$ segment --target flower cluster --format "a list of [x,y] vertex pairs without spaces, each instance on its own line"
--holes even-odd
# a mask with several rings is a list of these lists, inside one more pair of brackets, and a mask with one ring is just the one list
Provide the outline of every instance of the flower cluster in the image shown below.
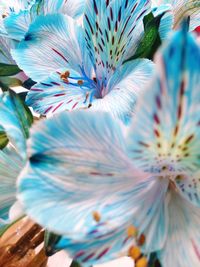
[[151,1],[146,0],[10,0],[1,1],[0,6],[0,119],[0,230],[22,216],[28,216],[47,230],[47,234],[56,238],[45,240],[46,254],[50,255],[60,250],[66,250],[72,258],[84,267],[104,262],[126,255],[133,259],[136,267],[156,266],[158,262],[163,267],[200,267],[200,78],[200,47],[195,29],[200,25],[200,3],[196,0]]

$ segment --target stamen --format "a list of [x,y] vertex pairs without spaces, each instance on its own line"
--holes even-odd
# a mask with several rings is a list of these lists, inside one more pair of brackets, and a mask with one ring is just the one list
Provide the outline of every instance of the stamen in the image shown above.
[[148,265],[148,261],[146,257],[144,256],[142,257],[136,261],[135,267],[147,267]]
[[99,212],[95,211],[93,213],[93,218],[96,222],[100,222],[101,218],[101,216]]
[[69,83],[69,80],[68,79],[70,75],[70,72],[68,71],[66,71],[60,75],[60,77],[64,82]]
[[146,240],[144,233],[143,235],[142,233],[137,241],[137,243],[139,246],[143,246]]
[[141,255],[141,251],[140,248],[135,246],[136,247],[131,247],[129,250],[129,257],[131,257],[134,261],[138,260]]
[[84,80],[78,80],[77,84],[78,82],[78,85],[82,86],[80,85],[83,85],[84,82],[82,81]]
[[138,232],[138,230],[132,225],[128,227],[127,232],[128,237],[136,237]]

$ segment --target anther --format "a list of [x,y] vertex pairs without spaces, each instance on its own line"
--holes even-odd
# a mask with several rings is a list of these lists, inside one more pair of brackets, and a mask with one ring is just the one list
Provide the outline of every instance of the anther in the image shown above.
[[78,82],[78,85],[83,85],[84,81],[83,83],[83,80],[78,80],[77,84]]
[[101,215],[96,211],[94,212],[93,213],[93,218],[96,222],[100,222],[101,218]]
[[136,228],[132,225],[128,227],[127,232],[128,237],[133,237],[137,236],[137,232],[138,232]]
[[135,267],[147,267],[148,266],[148,262],[147,258],[143,256],[144,257],[142,257],[136,261]]
[[143,235],[142,233],[137,241],[137,243],[139,246],[143,246],[146,240],[144,233]]
[[129,251],[129,257],[131,257],[135,262],[141,255],[141,251],[139,247],[134,246],[130,248]]

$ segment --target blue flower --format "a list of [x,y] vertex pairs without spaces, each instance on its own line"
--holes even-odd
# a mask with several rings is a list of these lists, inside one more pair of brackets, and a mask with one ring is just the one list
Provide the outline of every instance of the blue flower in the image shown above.
[[[0,226],[5,223],[9,223],[9,215],[10,209],[16,201],[16,181],[18,176],[20,172],[23,168],[25,164],[26,158],[26,138],[25,133],[23,130],[22,123],[19,119],[16,109],[10,96],[6,93],[0,95],[0,131],[5,132],[9,140],[9,143],[4,149],[0,150],[0,205]],[[15,204],[15,210],[17,207]],[[16,215],[17,213],[16,209],[15,211]]]
[[144,34],[143,27],[143,19],[145,15],[151,11],[149,0],[136,1],[138,0],[97,1],[89,0],[86,4],[83,27],[70,17],[59,14],[40,16],[31,26],[24,39],[17,48],[12,51],[12,55],[21,68],[34,80],[38,82],[27,95],[27,102],[33,109],[41,114],[53,114],[65,110],[73,110],[81,108],[90,108],[94,110],[101,110],[109,111],[116,117],[118,117],[124,121],[128,121],[132,115],[137,95],[145,87],[153,73],[153,63],[147,60],[140,59],[124,64],[122,63],[135,52]]
[[189,0],[191,1],[185,0],[152,0],[152,7],[160,8],[160,7],[168,5],[169,6],[170,4],[173,12],[174,19],[173,28],[177,29],[180,25],[181,22],[184,16],[190,16],[190,30],[193,31],[196,27],[200,26],[200,4],[199,0]]
[[199,255],[200,241],[200,178],[199,170],[200,162],[200,112],[199,108],[200,94],[200,49],[193,37],[184,28],[171,38],[169,42],[157,55],[156,59],[158,71],[155,78],[149,83],[149,87],[138,99],[136,114],[128,128],[128,132],[124,132],[124,126],[107,113],[100,112],[78,111],[71,113],[62,113],[38,124],[32,129],[32,136],[29,142],[30,159],[18,183],[18,197],[22,202],[28,214],[40,224],[53,232],[63,235],[59,248],[66,248],[72,257],[87,266],[97,262],[102,262],[126,254],[134,243],[133,226],[138,229],[138,236],[143,235],[143,242],[139,239],[138,243],[143,251],[147,256],[153,251],[158,251],[158,255],[163,267],[179,267],[198,266],[200,261]]
[[71,0],[65,1],[67,0],[36,0],[32,1],[26,0],[18,0],[14,1],[2,0],[0,6],[2,10],[0,13],[0,34],[5,35],[14,40],[21,41],[26,33],[31,23],[35,21],[36,18],[40,15],[50,14],[55,13],[62,13],[76,18],[80,16],[83,12],[84,7],[85,3],[85,0],[77,0],[75,1]]

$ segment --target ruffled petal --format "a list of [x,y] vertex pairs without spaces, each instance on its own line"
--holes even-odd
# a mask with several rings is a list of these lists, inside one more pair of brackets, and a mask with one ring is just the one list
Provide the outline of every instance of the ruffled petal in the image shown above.
[[139,1],[135,0],[129,0],[125,1],[121,0],[105,1],[95,1],[87,1],[87,2],[84,20],[85,36],[88,50],[95,69],[96,71],[97,79],[102,81],[105,85],[109,79],[115,70],[115,69],[119,67],[126,57],[130,49],[133,51],[135,46],[135,52],[141,37],[141,32],[138,36],[136,27],[142,20],[147,13],[150,12],[150,1],[146,0]]
[[16,181],[19,174],[23,166],[23,161],[22,159],[16,151],[11,147],[10,147],[3,150],[0,150],[0,226],[3,224],[9,223],[9,213],[10,209],[15,202],[16,200]]
[[136,165],[145,170],[153,172],[161,172],[162,170],[175,171],[179,173],[194,173],[200,166],[199,141],[200,135],[200,112],[199,114],[200,82],[199,78],[200,70],[200,50],[192,35],[188,34],[185,28],[174,36],[163,50],[157,55],[156,60],[158,67],[158,74],[149,87],[140,98],[137,105],[132,128],[130,132],[128,145],[131,157]]
[[131,62],[125,64],[116,70],[114,74],[111,78],[106,89],[107,91],[105,96],[101,99],[93,99],[91,110],[100,110],[109,112],[115,117],[120,119],[126,124],[129,122],[133,115],[136,101],[138,95],[142,92],[149,82],[154,72],[154,65],[151,61],[143,59],[145,60],[135,60]]
[[124,139],[120,128],[108,113],[96,113],[84,111],[70,113],[62,113],[49,120],[46,120],[33,127],[32,136],[29,146],[29,150],[30,160],[20,178],[18,184],[18,196],[24,205],[27,213],[39,223],[54,232],[66,235],[69,239],[72,237],[77,240],[83,240],[92,230],[97,238],[114,231],[123,224],[129,222],[132,215],[131,208],[134,188],[134,184],[141,182],[147,178],[147,174],[141,173],[133,168],[124,151]]
[[163,267],[177,267],[200,266],[200,231],[199,233],[200,225],[200,220],[199,222],[200,214],[200,209],[195,207],[191,205],[185,200],[181,197],[175,193],[171,196],[171,200],[169,204],[169,228],[167,238],[165,245],[163,249],[160,253],[160,260]]
[[[84,81],[82,85],[78,85],[78,76],[81,76],[77,73],[71,73],[72,79],[68,77],[68,81],[62,80],[60,76],[62,71],[53,74],[47,79],[40,83],[34,85],[28,93],[26,99],[26,104],[30,106],[37,112],[44,115],[58,113],[65,110],[73,110],[83,108],[87,108],[90,103],[90,94],[91,96],[93,91],[92,86],[92,81],[88,79]],[[89,88],[91,85],[91,89]]]
[[55,15],[39,16],[34,23],[30,26],[29,30],[24,39],[17,48],[12,51],[13,58],[14,58],[20,67],[30,77],[34,80],[39,82],[49,77],[49,75],[59,69],[63,68],[70,71],[71,69],[83,75],[83,67],[85,72],[87,75],[91,67],[89,63],[87,55],[84,50],[84,40],[82,30],[72,18],[59,14],[53,14]]

